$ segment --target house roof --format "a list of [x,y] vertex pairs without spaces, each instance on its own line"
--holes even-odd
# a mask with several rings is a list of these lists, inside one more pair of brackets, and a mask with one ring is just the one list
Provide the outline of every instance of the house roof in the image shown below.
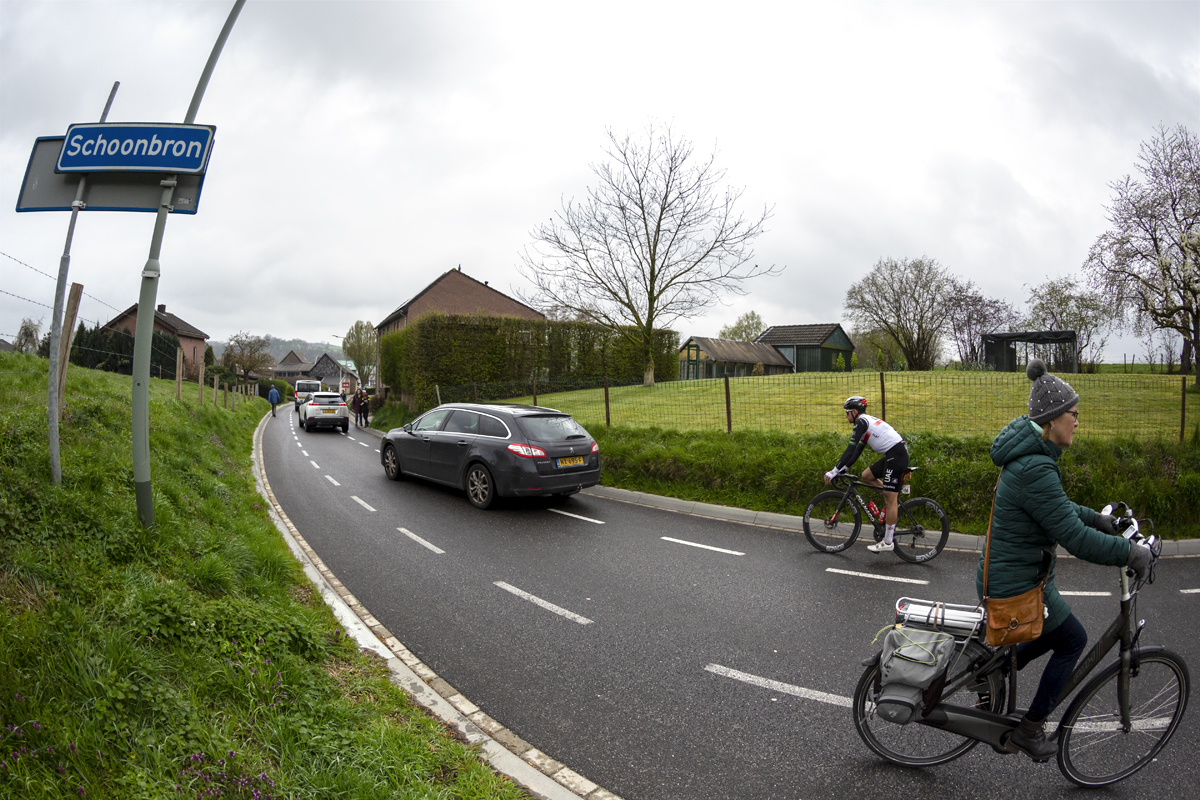
[[838,323],[831,324],[819,324],[776,326],[768,327],[754,342],[772,345],[780,345],[820,346],[825,343],[836,330],[841,327]]
[[321,357],[313,365],[314,369],[323,362],[327,362],[337,368],[342,375],[353,375],[357,380],[357,372],[352,368],[347,366],[337,359],[333,358],[329,353],[323,353]]
[[304,355],[294,350],[290,350],[278,363],[280,364],[303,363],[305,364],[310,363]]
[[[206,340],[208,335],[175,315],[165,311],[165,305],[160,304],[155,312],[156,323],[170,330],[177,336],[183,336]],[[136,303],[115,317],[103,327],[110,328],[123,318],[136,314],[139,305]]]
[[4,351],[9,352],[15,351],[15,348],[11,344],[4,340],[0,340],[0,351]]
[[477,280],[462,272],[460,268],[449,270],[438,277],[418,293],[402,304],[375,326],[377,330],[381,329],[398,317],[407,315],[407,311],[411,305],[436,285],[447,278],[453,273],[458,272],[461,277],[466,278],[493,292],[500,295],[517,304],[529,309],[543,318],[545,314],[497,290],[485,283]]
[[[790,367],[791,363],[780,353],[769,345],[763,344],[697,337],[690,337],[688,341],[695,342],[707,353],[712,360],[729,362],[771,365]],[[682,351],[687,345],[686,341],[680,349]]]

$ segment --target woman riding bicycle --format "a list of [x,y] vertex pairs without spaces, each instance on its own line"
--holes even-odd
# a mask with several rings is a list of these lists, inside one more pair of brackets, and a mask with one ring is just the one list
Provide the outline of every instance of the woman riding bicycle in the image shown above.
[[[1045,618],[1042,636],[1017,647],[1017,670],[1048,652],[1054,652],[1044,670],[1031,705],[1008,744],[1039,762],[1056,754],[1057,743],[1046,740],[1044,725],[1088,640],[1086,632],[1059,593],[1054,582],[1055,550],[1060,543],[1073,556],[1096,564],[1131,567],[1142,577],[1153,559],[1148,548],[1134,545],[1118,535],[1115,519],[1069,501],[1064,491],[1057,462],[1063,450],[1071,445],[1078,422],[1078,394],[1064,381],[1047,373],[1045,363],[1036,358],[1029,363],[1026,373],[1032,382],[1027,413],[1010,422],[996,437],[990,450],[993,462],[1001,468],[992,517],[988,594],[993,597],[1013,597],[1034,588],[1050,571],[1044,588]],[[981,554],[977,575],[977,592],[982,600],[983,558]]]

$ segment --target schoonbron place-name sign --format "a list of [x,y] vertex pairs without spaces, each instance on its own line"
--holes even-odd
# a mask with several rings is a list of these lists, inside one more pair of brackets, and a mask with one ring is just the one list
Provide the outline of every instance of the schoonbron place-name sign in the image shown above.
[[149,123],[91,123],[70,125],[56,167],[55,172],[156,172],[186,174],[202,174],[206,168],[216,126]]

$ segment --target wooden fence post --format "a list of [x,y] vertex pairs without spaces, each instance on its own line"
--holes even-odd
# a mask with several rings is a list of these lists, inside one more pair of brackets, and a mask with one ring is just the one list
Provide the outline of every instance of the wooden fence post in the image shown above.
[[732,427],[730,388],[729,378],[727,374],[724,378],[725,400],[727,419],[727,433],[731,433]]
[[609,392],[609,380],[607,376],[604,377],[604,397],[605,405],[606,427],[610,427],[610,415]]
[[880,419],[886,422],[886,396],[884,374],[881,370],[879,374],[880,382],[880,392],[881,400],[880,404],[881,408],[881,414]]
[[213,402],[214,408],[217,407],[218,397],[218,375],[213,375]]
[[221,387],[223,391],[223,397],[224,407],[227,411],[229,408],[229,387],[227,383],[222,383]]
[[473,402],[478,403],[478,395],[477,382],[473,381],[472,383],[473,395]]
[[232,395],[232,406],[231,410],[236,411],[238,394],[239,394],[240,386],[235,384],[233,388]]
[[70,289],[60,341],[59,373],[57,386],[58,410],[61,419],[65,409],[64,402],[66,377],[69,359],[74,337],[77,331],[75,323],[83,288],[82,284],[72,283]]
[[536,374],[532,379],[532,401],[534,406],[538,406],[537,399],[537,389]]
[[1181,377],[1181,416],[1180,441],[1181,443],[1185,440],[1186,417],[1186,401],[1187,381],[1187,377]]
[[181,401],[182,397],[183,357],[183,348],[178,346],[177,351],[176,366],[175,370],[176,376],[176,396],[178,401]]

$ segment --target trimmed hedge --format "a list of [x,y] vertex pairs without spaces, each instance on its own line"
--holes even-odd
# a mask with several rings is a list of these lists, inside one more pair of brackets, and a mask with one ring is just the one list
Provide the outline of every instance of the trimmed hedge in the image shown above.
[[[460,386],[475,383],[517,382],[531,383],[533,379],[552,380],[573,375],[607,376],[616,383],[641,380],[645,364],[637,348],[621,334],[587,323],[574,321],[528,320],[511,317],[429,314],[402,330],[387,334],[379,340],[382,382],[405,393],[414,407],[423,408],[436,404],[434,386]],[[678,334],[672,330],[655,331],[654,356],[656,380],[674,380],[677,376]]]

